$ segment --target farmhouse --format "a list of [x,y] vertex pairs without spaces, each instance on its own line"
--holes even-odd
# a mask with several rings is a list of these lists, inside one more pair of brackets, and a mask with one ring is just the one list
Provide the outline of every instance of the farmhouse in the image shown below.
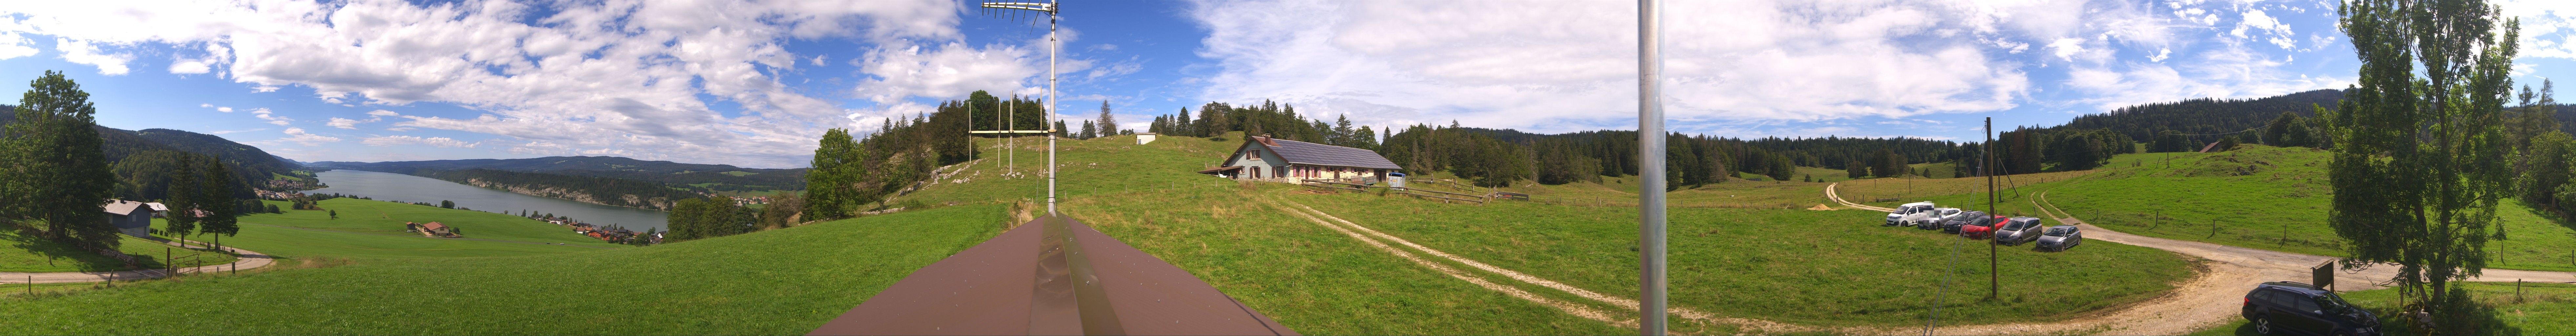
[[1297,182],[1303,179],[1383,178],[1384,174],[1403,169],[1373,151],[1362,149],[1271,138],[1269,134],[1249,138],[1223,161],[1217,168],[1200,171],[1200,173],[1235,179],[1281,182]]
[[151,220],[154,207],[146,203],[111,199],[103,207],[109,223],[121,233],[127,234],[132,236],[148,238],[151,230]]
[[426,236],[433,236],[456,237],[454,229],[439,222],[419,223],[412,223],[406,222],[407,228],[421,233]]

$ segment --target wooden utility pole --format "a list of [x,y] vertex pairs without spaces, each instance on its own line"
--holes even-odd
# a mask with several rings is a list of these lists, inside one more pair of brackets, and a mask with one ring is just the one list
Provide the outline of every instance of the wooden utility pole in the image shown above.
[[[1989,223],[1989,227],[1987,240],[1989,244],[1990,287],[1988,299],[1997,298],[1999,293],[1998,253],[1999,249],[1994,243],[1994,231],[1991,229],[1998,226],[2002,223]],[[1991,117],[1986,117],[1985,121],[1986,145],[1981,148],[1985,153],[1986,161],[1985,167],[1993,167],[1996,164],[1992,148],[1994,144]],[[1987,197],[1990,217],[1997,212],[1996,208],[1996,188],[1994,174],[1996,170],[1989,168],[1986,181],[1988,189]]]

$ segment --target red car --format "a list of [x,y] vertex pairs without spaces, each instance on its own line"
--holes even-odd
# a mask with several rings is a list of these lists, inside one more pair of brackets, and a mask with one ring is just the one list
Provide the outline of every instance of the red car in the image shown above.
[[1958,231],[1960,236],[1972,239],[1985,239],[1991,237],[1995,229],[1996,225],[2008,221],[2008,218],[2004,216],[1992,216],[1988,218],[1982,218],[1972,221],[1960,226]]

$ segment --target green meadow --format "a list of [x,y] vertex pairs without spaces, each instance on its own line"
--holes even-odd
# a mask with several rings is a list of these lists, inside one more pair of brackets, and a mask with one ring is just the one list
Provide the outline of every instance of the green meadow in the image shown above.
[[[1673,305],[1734,317],[1826,326],[1920,326],[1939,292],[1948,287],[1940,306],[1944,325],[2058,320],[2152,298],[2192,274],[2187,261],[2170,252],[2093,240],[2067,253],[2036,252],[2027,247],[2005,247],[1999,255],[2005,290],[1997,299],[1987,300],[1986,273],[1984,244],[1932,231],[1878,226],[1884,213],[1855,210],[1831,211],[1676,207],[1669,210],[1669,278]],[[1434,249],[1602,293],[1637,292],[1636,209],[1619,207],[1573,207],[1506,201],[1484,205],[1444,204],[1361,193],[1322,195],[1299,193],[1284,198]],[[2038,290],[2072,282],[2085,285],[2082,291]]]
[[[2115,157],[2112,162],[2138,162],[2135,166],[2120,163],[2084,175],[2000,192],[1999,209],[2008,214],[2038,216],[2029,207],[2033,200],[2044,201],[2092,224],[2119,231],[2155,237],[2329,256],[2345,256],[2341,240],[2324,221],[2333,194],[2325,178],[2326,152],[2318,150],[2247,145],[2236,150],[2217,153],[2171,153],[2131,154]],[[2576,271],[2576,230],[2551,218],[2552,214],[2532,208],[2517,200],[2505,199],[2496,212],[2506,240],[2488,240],[2489,268],[2559,271]],[[1906,199],[1934,201],[1942,205],[1971,204],[1983,209],[1984,193]]]

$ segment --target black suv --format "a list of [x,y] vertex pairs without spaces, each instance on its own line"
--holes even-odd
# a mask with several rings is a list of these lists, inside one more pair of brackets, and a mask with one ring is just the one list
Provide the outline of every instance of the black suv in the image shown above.
[[2258,333],[2267,334],[2358,335],[2376,335],[2380,333],[2378,319],[2369,312],[2351,305],[2332,292],[2308,284],[2293,282],[2266,282],[2247,292],[2241,314],[2248,319]]

